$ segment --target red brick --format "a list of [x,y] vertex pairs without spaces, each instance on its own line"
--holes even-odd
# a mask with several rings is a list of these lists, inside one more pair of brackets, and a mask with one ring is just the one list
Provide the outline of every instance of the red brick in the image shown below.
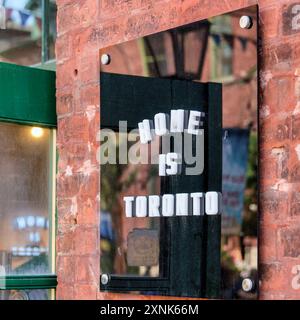
[[292,139],[294,140],[298,140],[299,142],[300,136],[300,115],[294,115],[295,116],[292,116],[291,129]]
[[[88,143],[83,144],[82,142],[72,142],[74,143],[65,144],[62,146],[60,146],[59,153],[60,157],[59,158],[59,167],[62,173],[65,174],[66,166],[69,165],[72,169],[73,172],[76,172],[85,160],[89,158],[89,150]],[[62,165],[60,164],[62,161]]]
[[283,266],[279,263],[278,262],[274,262],[272,263],[268,263],[260,264],[259,266],[260,286],[260,290],[265,291],[272,290],[272,292],[275,291],[279,291],[283,287],[285,279],[286,279],[284,270]]
[[77,67],[75,58],[71,58],[61,63],[57,63],[56,68],[56,75],[57,73],[56,81],[56,85],[59,90],[63,90],[62,89],[67,87],[69,88],[73,86],[76,79],[76,77],[74,71]]
[[280,231],[280,243],[282,251],[282,257],[296,258],[300,258],[300,227],[295,227],[289,226],[291,227],[282,228]]
[[57,252],[60,254],[66,254],[71,255],[74,251],[75,246],[74,245],[74,234],[73,229],[72,231],[64,232],[59,232],[57,236],[56,243],[57,243],[56,248],[57,246]]
[[58,282],[59,282],[66,285],[67,284],[74,284],[75,278],[75,266],[76,268],[75,259],[71,256],[58,256],[57,259],[56,263],[56,267],[58,274]]
[[97,253],[98,243],[100,241],[98,237],[99,233],[98,228],[95,226],[91,227],[79,226],[75,229],[74,237],[75,245],[75,250],[76,254],[81,255],[92,255],[96,253]]
[[74,0],[56,0],[56,3],[59,8],[67,5],[72,3]]
[[93,225],[97,225],[99,221],[98,206],[98,200],[84,197],[80,197],[78,200],[78,215],[77,219],[79,224],[86,224],[91,226]]
[[223,1],[213,2],[209,0],[199,1],[193,0],[183,2],[182,9],[182,18],[181,22],[186,23],[192,20],[194,21],[197,20],[204,19],[218,15],[223,13],[232,11],[247,7],[253,5],[257,4],[257,1],[253,0],[237,0],[233,2]]
[[94,22],[98,13],[98,1],[84,0],[77,0],[76,2],[74,1],[67,6],[59,7],[57,18],[57,26],[58,34],[61,35],[68,31],[77,29],[85,27],[89,25]]
[[57,97],[57,113],[58,117],[59,117],[63,115],[71,113],[73,110],[73,96],[70,94],[59,94],[58,92]]
[[298,163],[294,165],[293,165],[290,170],[291,171],[290,176],[290,181],[294,183],[299,183],[300,181],[300,164]]
[[57,287],[56,292],[56,299],[59,300],[72,300],[75,298],[74,294],[74,290],[73,285],[66,285],[62,283]]
[[277,227],[273,225],[270,225],[263,227],[259,230],[261,235],[259,241],[260,241],[259,246],[259,254],[264,260],[265,261],[272,262],[276,261],[277,257]]
[[100,1],[100,17],[101,21],[105,20],[106,19],[112,19],[117,17],[121,15],[129,15],[132,10],[136,10],[142,6],[143,1],[139,0],[102,0],[104,1]]
[[96,255],[95,256],[81,257],[77,257],[72,259],[75,260],[76,269],[75,276],[76,283],[85,284],[95,285],[99,285],[99,280],[100,276],[99,271],[100,271],[99,260]]
[[[288,195],[286,192],[275,190],[270,189],[265,191],[261,191],[260,195],[261,223],[273,224],[277,221],[286,217],[286,213],[288,209]],[[265,229],[261,229],[267,232],[268,224]],[[273,244],[276,246],[276,243]]]
[[89,137],[88,128],[89,125],[88,120],[84,114],[80,114],[82,115],[75,115],[70,117],[66,117],[60,120],[58,126],[58,135],[63,134],[62,138],[64,143],[68,144],[69,143],[82,143],[87,142]]
[[273,113],[273,115],[261,121],[260,130],[260,137],[261,141],[265,144],[272,142],[274,144],[278,144],[278,141],[283,142],[292,138],[292,118],[288,116],[290,114],[285,113],[278,115]]
[[66,196],[64,197],[70,198],[78,194],[80,190],[83,180],[83,178],[81,174],[76,173],[71,176],[58,176],[57,181],[57,193]]
[[264,10],[260,10],[259,13],[259,19],[261,27],[260,31],[261,30],[262,30],[261,35],[264,41],[265,41],[265,39],[277,37],[279,33],[279,24],[280,22],[279,15],[281,12],[280,8],[277,6],[271,6],[273,7],[269,7]]
[[[99,92],[100,66],[100,60],[99,53],[98,51],[96,52],[82,55],[82,58],[78,60],[79,62],[78,71],[79,69],[79,75],[78,75],[80,82],[81,86],[85,86],[87,84],[92,84],[92,87],[96,85],[98,85],[98,90]],[[83,93],[91,87],[86,87],[81,90],[85,91]],[[96,104],[99,104],[99,99],[100,95],[98,93],[98,98]],[[80,95],[82,97],[81,92]],[[92,90],[94,89],[89,89]]]
[[95,84],[82,87],[80,91],[80,109],[75,111],[85,111],[87,107],[91,107],[92,106],[95,110],[99,109],[100,97],[99,83]]
[[271,44],[266,46],[263,50],[264,56],[261,56],[262,60],[263,67],[267,68],[267,65],[271,67],[273,73],[285,72],[289,72],[291,70],[292,64],[292,58],[293,50],[292,43],[291,43],[287,41],[285,42],[281,39],[275,44]]
[[96,300],[97,296],[98,288],[98,286],[94,285],[90,285],[76,284],[74,287],[74,299],[77,300]]
[[265,93],[261,101],[264,106],[268,106],[269,110],[269,114],[272,115],[276,113],[282,113],[291,111],[291,109],[296,103],[294,85],[293,78],[292,76],[288,76],[274,75],[267,84],[265,89]]
[[[293,191],[292,194],[291,205],[289,213],[292,218],[296,218],[299,219],[300,215],[300,192],[298,191]],[[298,190],[300,190],[299,188]]]
[[74,221],[74,216],[71,212],[72,200],[68,198],[69,199],[58,199],[57,202],[57,209],[60,213],[59,219],[59,223],[66,224],[72,224]]
[[70,39],[73,39],[67,34],[57,38],[56,42],[55,53],[56,51],[56,56],[60,56],[60,60],[57,60],[57,63],[62,63],[64,59],[65,60],[71,57],[72,54],[71,49]]

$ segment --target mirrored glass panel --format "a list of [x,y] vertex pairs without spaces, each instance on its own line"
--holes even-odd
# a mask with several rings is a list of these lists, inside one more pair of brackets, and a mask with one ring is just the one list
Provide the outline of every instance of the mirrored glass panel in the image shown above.
[[[122,201],[124,196],[138,194],[145,197],[149,194],[154,194],[160,190],[160,181],[157,175],[157,165],[151,164],[148,160],[152,155],[154,162],[157,161],[159,149],[159,140],[150,145],[140,143],[138,132],[131,132],[128,136],[124,133],[119,133],[115,136],[113,132],[108,132],[103,130],[101,140],[103,141],[101,151],[102,174],[101,185],[101,260],[102,272],[111,273],[113,269],[118,274],[144,276],[150,276],[154,277],[159,275],[159,220],[146,217],[134,218],[128,220],[124,214],[125,206],[124,202]],[[116,149],[116,153],[110,153],[110,156],[115,156],[115,159],[108,159],[108,153],[111,148]],[[131,159],[130,164],[125,164],[126,160],[120,161],[127,154]]]
[[[163,94],[167,89],[165,81],[182,81],[185,85],[185,89],[172,89],[172,96],[180,101],[181,96],[192,104],[196,96],[196,89],[190,89],[190,84],[221,83],[222,123],[222,198],[220,264],[221,271],[220,282],[220,297],[227,299],[255,299],[257,295],[257,108],[257,7],[250,7],[245,9],[204,20],[103,49],[100,53],[102,90],[100,103],[117,106],[117,99],[106,85],[109,77],[116,77],[120,80],[118,88],[124,98],[131,102],[132,108],[124,105],[129,114],[135,114],[143,121],[143,115],[152,105],[154,117],[158,104],[162,108],[167,104]],[[130,149],[129,145],[116,154],[116,164],[101,164],[101,272],[110,275],[164,277],[169,259],[175,252],[169,241],[174,241],[165,237],[166,226],[171,218],[127,218],[125,212],[124,195],[147,196],[154,194],[162,196],[165,187],[164,180],[156,173],[160,166],[138,166],[130,164],[118,165],[119,157],[128,153]],[[120,132],[119,123],[114,120],[114,111],[112,106],[110,117],[106,111],[106,117],[100,120],[115,131]],[[151,289],[134,291],[146,294],[169,294],[161,288],[163,282],[158,282],[157,287],[151,282]],[[190,296],[202,296],[201,293],[190,294],[187,283],[177,295]],[[177,250],[187,250],[193,241],[186,237],[186,244],[181,243]],[[158,264],[148,263],[146,257],[154,257],[154,251],[159,254]],[[118,281],[116,291],[130,291],[130,281],[123,287]],[[129,81],[138,83],[130,92],[123,92]],[[242,289],[242,282],[246,278],[251,280],[251,288]],[[245,28],[241,27],[240,20],[243,16],[249,23]],[[191,268],[187,266],[185,272],[196,273],[201,269]],[[188,233],[191,227],[184,229],[186,225],[180,225],[180,229]],[[108,138],[101,137],[101,149]],[[143,80],[145,84],[141,95],[139,89]],[[136,101],[142,101],[143,97],[148,100],[138,106]],[[146,79],[152,79],[151,86],[147,85]],[[199,233],[194,239],[205,237]],[[176,183],[176,178],[172,178],[169,183]],[[130,122],[126,130],[133,129]],[[206,281],[207,274],[199,281]],[[201,256],[199,264],[206,258]],[[204,159],[204,169],[208,165]],[[179,109],[180,102],[174,109]],[[107,128],[102,124],[102,131]],[[180,108],[186,109],[183,103]],[[146,148],[151,148],[152,143]]]
[[0,122],[1,155],[0,160],[0,175],[1,179],[0,192],[0,256],[1,276],[21,274],[28,274],[32,275],[52,273],[51,258],[51,248],[50,235],[52,223],[51,218],[53,210],[53,186],[54,180],[53,170],[55,163],[53,157],[53,133],[51,129],[14,124]]

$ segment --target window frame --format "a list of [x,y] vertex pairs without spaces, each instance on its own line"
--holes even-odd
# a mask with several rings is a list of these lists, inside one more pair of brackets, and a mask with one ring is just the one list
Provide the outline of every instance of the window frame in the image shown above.
[[42,34],[41,59],[41,63],[42,65],[48,62],[49,61],[54,60],[56,59],[50,59],[50,9],[51,3],[50,5],[50,0],[41,0],[42,18]]
[[[51,129],[51,135],[50,154],[51,158],[50,163],[50,167],[52,172],[49,181],[49,191],[51,190],[52,199],[51,199],[48,213],[49,221],[49,264],[50,270],[49,274],[44,274],[30,275],[26,274],[22,275],[8,275],[0,276],[0,290],[23,290],[46,289],[55,289],[57,285],[57,276],[55,273],[55,247],[56,223],[56,172],[57,168],[56,135],[57,122],[56,111],[55,84],[55,72],[0,62],[0,80],[4,85],[0,85],[0,95],[3,97],[0,102],[0,121],[30,126],[37,126]],[[41,104],[46,111],[41,113],[40,108]],[[54,298],[54,293],[51,293],[51,298]],[[24,86],[24,90],[18,90]],[[22,105],[19,101],[23,101]]]

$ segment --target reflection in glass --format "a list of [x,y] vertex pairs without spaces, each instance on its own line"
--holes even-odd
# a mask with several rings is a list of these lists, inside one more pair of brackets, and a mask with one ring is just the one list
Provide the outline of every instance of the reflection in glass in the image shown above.
[[4,123],[0,123],[1,156],[0,161],[0,175],[1,179],[0,190],[0,265],[5,268],[5,275],[18,274],[43,274],[51,272],[49,247],[50,213],[52,209],[52,190],[51,186],[52,172],[51,166],[52,134],[51,129],[41,128],[36,128],[28,126]]
[[[157,171],[157,165],[145,164],[142,158],[146,154],[151,154],[150,145],[146,144],[142,145],[139,140],[137,133],[129,133],[128,136],[124,133],[117,134],[117,141],[111,142],[117,144],[116,160],[116,164],[104,163],[103,155],[101,162],[101,231],[101,272],[106,273],[147,276],[159,276],[159,267],[157,264],[149,266],[142,266],[130,265],[127,258],[128,252],[128,235],[133,231],[137,229],[146,229],[159,230],[159,219],[147,218],[133,218],[127,219],[124,214],[125,211],[123,197],[127,195],[142,195],[157,194],[160,188],[160,181]],[[128,144],[126,150],[127,154],[133,151],[137,156],[138,164],[119,164],[119,151],[126,142],[126,138]],[[156,143],[152,143],[152,152],[153,157],[158,156],[158,148],[153,148]],[[102,150],[105,148],[103,144],[109,141],[103,138]]]
[[[226,210],[222,216],[222,296],[229,299],[234,298],[246,298],[251,299],[256,297],[257,279],[256,275],[257,271],[257,200],[256,196],[257,184],[257,24],[256,7],[252,7],[199,22],[191,24],[106,48],[101,53],[109,54],[111,58],[111,64],[101,66],[102,72],[141,76],[191,80],[205,82],[217,82],[222,83],[223,125],[224,130],[223,161],[223,170],[229,159],[224,150],[232,150],[230,159],[232,167],[239,168],[231,171],[231,175],[223,175],[223,192],[226,203]],[[242,15],[252,16],[254,26],[250,29],[240,29],[239,20]],[[244,277],[250,277],[255,284],[252,291],[248,293],[242,292],[241,283]],[[122,221],[122,227],[111,222],[111,234],[116,234],[126,229],[131,220]],[[110,218],[102,214],[101,227],[113,218],[113,212]],[[119,189],[115,188],[110,190],[111,194],[120,193]],[[101,168],[102,179],[107,179],[105,171]],[[105,273],[119,270],[107,267]],[[114,261],[107,258],[112,266]]]
[[0,300],[50,300],[52,295],[52,294],[51,290],[43,289],[36,289],[34,290],[1,290],[0,293]]
[[[42,9],[41,0],[0,0],[0,5],[5,6],[6,20],[6,29],[0,29],[0,61],[15,63],[21,65],[33,65],[41,62],[42,42],[42,18]],[[55,57],[55,47],[54,47],[56,35],[56,1],[52,0],[49,3],[49,58],[52,59]]]

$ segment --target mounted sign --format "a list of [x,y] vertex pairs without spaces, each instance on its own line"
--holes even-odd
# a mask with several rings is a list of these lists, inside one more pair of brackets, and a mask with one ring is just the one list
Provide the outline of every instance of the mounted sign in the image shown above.
[[[210,215],[221,213],[221,194],[214,191],[207,192],[206,194],[202,192],[189,193],[165,194],[160,196],[156,195],[144,196],[124,196],[126,217],[159,217],[186,216],[191,215],[198,216],[206,214]],[[176,110],[171,110],[170,119],[166,113],[157,113],[154,117],[154,122],[150,120],[146,119],[138,123],[139,129],[140,140],[142,144],[150,143],[154,139],[154,135],[163,137],[173,133],[182,133],[186,132],[191,135],[205,135],[204,124],[204,112],[192,110],[188,111],[181,109]],[[183,153],[167,152],[169,153],[159,155],[159,176],[164,176],[179,175],[183,173],[181,169],[183,156]],[[204,153],[203,142],[202,144],[202,154]],[[178,141],[175,141],[178,135],[174,139],[175,146]],[[203,161],[201,155],[199,159]],[[197,174],[202,174],[203,170]],[[194,141],[190,140],[191,145]],[[192,144],[189,148],[193,148]]]
[[[174,295],[198,296],[217,296],[219,291],[220,277],[221,179],[222,163],[221,159],[222,151],[222,94],[221,85],[180,80],[162,79],[120,75],[109,72],[101,72],[101,79],[102,159],[102,191],[104,196],[107,191],[110,196],[102,201],[107,203],[114,192],[112,188],[121,190],[111,208],[105,211],[116,211],[114,218],[120,224],[144,229],[158,223],[160,232],[160,255],[158,267],[159,273],[157,277],[151,277],[143,282],[139,279],[110,274],[104,289],[123,291],[126,285],[129,290],[139,290],[147,291],[148,286],[155,281],[158,293]],[[114,158],[104,154],[111,149],[107,146],[110,140],[119,144],[118,150],[110,153],[119,154],[125,140],[128,144],[127,154],[128,164],[110,164],[109,160]],[[139,184],[149,183],[144,177],[151,176],[154,186],[151,193],[142,187],[134,187],[135,182],[128,182],[117,188],[116,183],[125,179],[132,181],[130,176],[139,177]],[[124,173],[113,181],[108,191],[108,182],[104,172],[112,174],[117,170]],[[152,155],[144,158],[152,161],[142,163],[132,159],[133,155],[147,153],[149,148]],[[128,254],[132,257],[133,248],[132,242],[127,241],[126,260],[128,264]],[[138,135],[135,139],[130,138],[131,131]],[[114,137],[111,128],[117,133]],[[186,270],[195,270],[192,274]],[[141,222],[134,221],[137,217]],[[141,245],[147,248],[147,243]]]
[[170,194],[165,194],[161,196],[156,195],[144,196],[128,196],[123,198],[125,203],[126,217],[128,218],[133,217],[160,217],[187,216],[191,215],[196,216],[200,216],[205,214],[210,215],[221,214],[221,195],[217,192],[208,192],[206,193],[198,192],[192,193],[177,193],[176,195]]
[[[198,297],[220,297],[221,277],[221,261],[222,177],[222,148],[224,141],[222,128],[244,127],[256,122],[248,114],[255,115],[256,99],[255,83],[256,43],[256,7],[186,25],[115,45],[101,50],[100,96],[101,126],[99,133],[100,148],[98,158],[101,168],[101,230],[110,229],[100,233],[101,257],[101,291],[132,292],[146,294]],[[231,268],[224,276],[225,281],[231,277]],[[244,29],[240,26],[240,17],[247,17],[243,23]],[[226,252],[225,268],[229,260]],[[225,290],[232,288],[231,282]],[[107,224],[108,215],[111,223]]]

